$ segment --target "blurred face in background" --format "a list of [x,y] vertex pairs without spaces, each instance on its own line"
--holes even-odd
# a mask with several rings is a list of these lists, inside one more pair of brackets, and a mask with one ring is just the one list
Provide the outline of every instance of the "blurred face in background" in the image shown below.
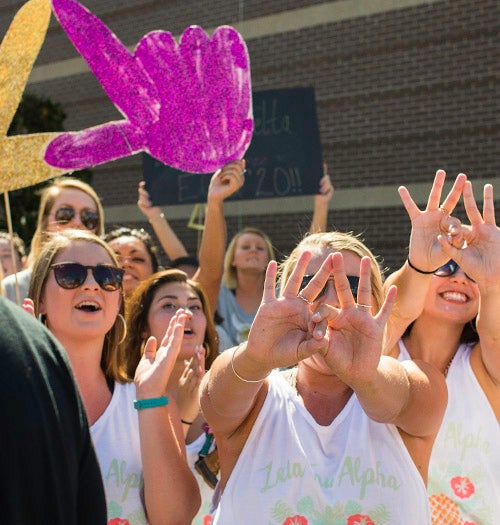
[[19,271],[24,267],[23,262],[20,257],[16,250],[14,250],[14,261],[12,257],[11,247],[9,241],[5,239],[0,239],[0,263],[3,274],[3,278]]
[[232,264],[235,268],[243,270],[254,270],[260,272],[265,272],[269,260],[267,248],[265,241],[261,236],[254,233],[244,233],[238,238],[235,249]]
[[124,293],[128,296],[137,288],[140,283],[148,277],[153,274],[153,264],[148,250],[142,241],[136,237],[132,236],[118,237],[108,242],[109,247],[115,252],[119,261],[120,265],[125,271],[123,278],[123,287]]
[[96,234],[99,222],[98,219],[98,211],[95,202],[89,195],[84,192],[74,188],[66,188],[61,191],[54,201],[52,208],[48,216],[46,231],[50,232],[68,229],[81,229],[90,231]]

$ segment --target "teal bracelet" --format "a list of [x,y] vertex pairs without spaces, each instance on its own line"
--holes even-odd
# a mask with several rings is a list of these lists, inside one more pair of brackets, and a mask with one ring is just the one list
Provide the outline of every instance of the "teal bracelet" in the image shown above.
[[160,396],[162,397],[134,400],[134,407],[136,410],[140,410],[168,405],[169,404],[169,400],[167,396]]

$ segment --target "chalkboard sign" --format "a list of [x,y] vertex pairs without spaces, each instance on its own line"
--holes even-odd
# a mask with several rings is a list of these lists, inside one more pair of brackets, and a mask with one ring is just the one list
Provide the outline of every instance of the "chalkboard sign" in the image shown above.
[[[319,191],[319,181],[323,174],[321,148],[314,93],[314,88],[292,88],[253,92],[254,135],[246,155],[246,172],[244,186],[229,200],[243,200],[315,194]],[[199,203],[206,202],[207,191],[212,174],[195,174],[185,173],[164,165],[147,154],[143,154],[143,174],[146,186],[154,205],[165,205]]]

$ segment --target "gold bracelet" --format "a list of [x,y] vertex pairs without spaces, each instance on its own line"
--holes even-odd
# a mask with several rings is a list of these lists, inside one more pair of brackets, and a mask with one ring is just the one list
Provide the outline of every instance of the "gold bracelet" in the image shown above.
[[246,379],[241,376],[236,372],[234,364],[234,360],[236,352],[239,348],[239,346],[236,346],[232,354],[231,360],[231,364],[232,370],[234,374],[237,378],[243,382],[248,383],[259,383],[263,381],[269,376],[271,372],[268,373],[264,378],[256,380],[250,380]]
[[160,220],[165,220],[165,218],[164,213],[160,213],[160,215],[156,217],[149,219],[149,222],[152,223],[155,221]]

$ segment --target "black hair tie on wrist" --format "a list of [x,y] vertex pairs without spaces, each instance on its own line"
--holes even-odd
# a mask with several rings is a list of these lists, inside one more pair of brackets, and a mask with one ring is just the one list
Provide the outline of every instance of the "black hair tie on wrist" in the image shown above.
[[191,422],[181,419],[181,423],[188,425],[192,425],[194,423],[192,422]]
[[434,274],[437,270],[438,269],[431,271],[424,271],[418,268],[413,265],[408,256],[407,260],[408,264],[410,267],[411,268],[418,273],[426,275]]

